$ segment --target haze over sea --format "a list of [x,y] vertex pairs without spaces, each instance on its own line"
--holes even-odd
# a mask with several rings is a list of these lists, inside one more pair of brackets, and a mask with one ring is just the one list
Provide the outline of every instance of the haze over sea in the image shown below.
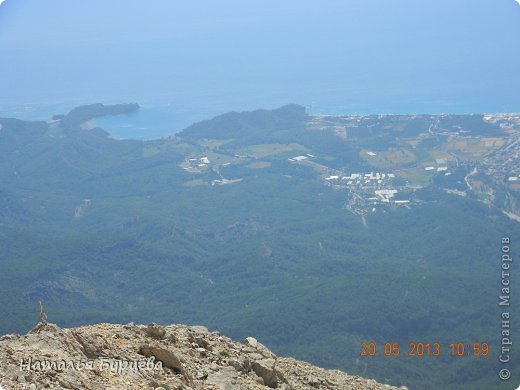
[[173,133],[192,123],[224,112],[276,107],[288,103],[298,103],[309,107],[310,112],[336,114],[520,112],[520,6],[513,0],[451,0],[341,1],[275,1],[171,2],[159,0],[152,3],[117,0],[105,2],[7,0],[0,7],[0,116],[13,116],[29,119],[45,119],[55,113],[63,113],[80,104],[138,102],[143,110],[130,116],[98,120],[95,124],[105,128],[116,138],[155,138]]

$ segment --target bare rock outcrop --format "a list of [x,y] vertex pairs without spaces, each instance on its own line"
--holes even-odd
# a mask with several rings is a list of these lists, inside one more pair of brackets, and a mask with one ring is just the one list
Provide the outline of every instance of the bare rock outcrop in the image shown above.
[[183,325],[134,325],[101,324],[65,329],[45,322],[40,324],[26,335],[7,335],[0,338],[0,385],[7,390],[22,389],[118,389],[249,390],[266,390],[270,388],[285,390],[321,389],[350,390],[388,390],[396,388],[338,371],[325,370],[306,363],[289,358],[278,357],[254,338],[248,337],[243,345],[200,326],[191,327]]

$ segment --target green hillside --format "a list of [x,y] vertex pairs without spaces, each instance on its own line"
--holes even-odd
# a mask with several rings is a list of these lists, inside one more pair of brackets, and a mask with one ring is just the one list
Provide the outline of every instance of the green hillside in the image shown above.
[[[114,140],[103,130],[83,125],[97,116],[122,114],[137,109],[135,105],[81,107],[47,122],[28,122],[0,118],[0,333],[25,332],[37,321],[37,300],[44,300],[49,320],[65,326],[102,322],[145,322],[202,324],[238,339],[252,334],[275,352],[413,389],[510,389],[499,384],[497,359],[500,333],[499,289],[501,237],[510,237],[513,244],[520,241],[520,224],[503,213],[514,213],[519,192],[510,185],[469,175],[484,156],[500,156],[512,133],[480,116],[401,116],[352,118],[308,116],[302,106],[288,105],[276,110],[226,114],[191,126],[173,137],[152,141]],[[355,200],[375,191],[341,181],[341,175],[385,173],[376,189],[397,188],[401,198],[411,203]],[[489,343],[489,356],[451,356],[451,343]],[[408,357],[409,342],[441,343],[441,356]],[[360,357],[361,343],[377,343],[377,357]],[[401,356],[383,356],[384,343],[400,343]],[[510,362],[514,378],[520,378],[520,360]],[[511,289],[520,289],[519,278],[511,278]],[[519,306],[511,306],[512,318],[520,316]]]

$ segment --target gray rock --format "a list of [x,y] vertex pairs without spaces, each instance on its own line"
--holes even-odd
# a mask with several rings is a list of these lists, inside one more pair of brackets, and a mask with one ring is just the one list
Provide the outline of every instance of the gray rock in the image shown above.
[[160,340],[164,338],[166,334],[166,332],[164,328],[155,324],[149,324],[145,330],[146,335],[150,337],[155,339]]
[[257,360],[252,363],[252,368],[255,373],[261,378],[262,378],[265,384],[266,385],[272,388],[277,388],[278,381],[275,369],[275,359],[265,359],[263,360]]
[[256,376],[255,380],[256,382],[257,383],[262,386],[266,386],[265,385],[263,378]]
[[141,354],[147,357],[153,356],[157,360],[162,362],[166,368],[168,367],[182,373],[184,372],[184,370],[180,360],[174,353],[166,349],[150,346],[141,346],[140,351]]
[[[301,390],[315,388],[322,390],[398,390],[392,387],[362,378],[348,375],[339,371],[324,370],[309,364],[289,358],[277,357],[254,338],[249,338],[242,344],[214,333],[207,333],[204,327],[141,325],[98,324],[63,330],[53,324],[41,324],[32,333],[17,337],[4,337],[0,344],[0,383],[11,388],[27,388],[33,383],[37,389],[136,389],[154,388],[177,389],[265,390],[266,386],[283,390]],[[29,358],[33,361],[95,363],[92,369],[61,368],[55,365],[50,369],[20,368],[20,362]],[[154,364],[150,367],[136,369],[138,363],[151,364],[152,359]],[[134,369],[117,371],[132,364]],[[171,345],[175,339],[175,348]]]
[[236,371],[228,367],[217,372],[213,372],[209,374],[206,380],[207,383],[212,384],[217,386],[219,390],[240,390],[242,389],[241,385],[237,383],[236,379]]
[[195,325],[197,326],[191,326],[190,329],[196,333],[203,334],[208,334],[209,332],[207,327],[199,325]]
[[252,337],[247,337],[245,340],[245,344],[259,353],[264,357],[267,358],[271,358],[276,359],[276,355],[269,350],[269,349]]
[[255,338],[251,337],[246,337],[245,340],[245,344],[252,347],[256,349],[258,344],[258,342]]
[[242,359],[239,361],[235,359],[232,359],[228,360],[228,365],[234,368],[236,371],[241,372],[247,372],[251,370],[250,363],[251,362],[247,359]]
[[18,334],[8,334],[0,337],[0,341],[11,340],[18,339],[16,338],[22,337]]
[[200,347],[210,350],[212,349],[210,344],[208,340],[203,337],[195,337],[194,340],[195,343]]

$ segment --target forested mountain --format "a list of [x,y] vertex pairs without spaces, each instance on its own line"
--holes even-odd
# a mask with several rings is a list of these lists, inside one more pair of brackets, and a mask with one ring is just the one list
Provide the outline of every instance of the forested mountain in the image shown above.
[[[520,237],[518,140],[520,119],[519,115],[309,116],[301,106],[289,105],[278,109],[226,114],[193,125],[168,138],[151,141],[115,140],[104,130],[90,126],[90,120],[101,115],[116,115],[138,109],[136,105],[83,106],[44,123],[0,118],[0,333],[25,332],[35,323],[36,301],[44,300],[50,320],[64,326],[103,322],[201,323],[238,339],[253,334],[275,352],[413,389],[500,389],[497,358],[501,335],[499,311],[501,238],[509,237],[514,244]],[[440,343],[440,356],[409,356],[410,343]],[[399,343],[400,356],[384,356],[385,343]],[[361,356],[362,343],[378,345],[376,356]],[[466,356],[452,356],[451,343],[466,345]],[[490,354],[475,356],[474,344],[490,346]],[[520,377],[519,361],[511,361],[513,376]],[[518,307],[511,307],[513,318],[520,314]],[[520,288],[513,277],[511,289]]]

